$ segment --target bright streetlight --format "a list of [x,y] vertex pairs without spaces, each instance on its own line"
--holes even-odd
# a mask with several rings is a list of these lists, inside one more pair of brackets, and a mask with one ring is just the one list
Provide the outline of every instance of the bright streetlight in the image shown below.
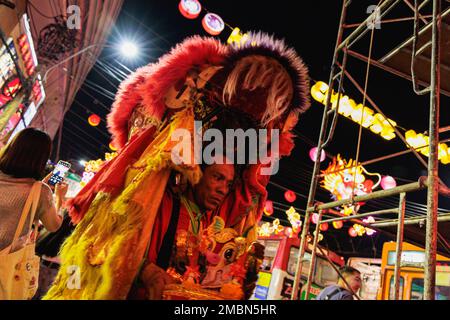
[[121,54],[125,57],[129,58],[133,58],[137,56],[138,54],[138,48],[136,44],[130,41],[125,41],[121,44],[120,48]]
[[[130,58],[135,57],[138,53],[138,48],[136,44],[130,41],[125,41],[120,45],[119,49],[120,53],[124,56],[128,58]],[[43,82],[46,83],[48,74],[49,72],[60,65],[85,52],[97,46],[101,46],[103,44],[92,44],[71,55],[63,60],[52,66],[48,69],[46,71],[43,78]],[[117,50],[117,46],[111,45],[104,45],[105,48],[111,47],[115,47]]]

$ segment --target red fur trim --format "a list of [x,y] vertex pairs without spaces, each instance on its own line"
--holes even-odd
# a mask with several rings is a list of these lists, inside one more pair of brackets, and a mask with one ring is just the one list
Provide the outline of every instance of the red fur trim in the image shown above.
[[160,119],[163,115],[165,110],[164,97],[169,88],[178,81],[185,78],[188,71],[194,67],[208,64],[213,65],[220,65],[224,59],[227,48],[217,40],[212,38],[205,38],[198,36],[194,36],[177,45],[171,52],[161,57],[158,63],[148,65],[144,67],[140,68],[121,84],[117,94],[111,112],[108,116],[108,126],[109,130],[113,136],[113,141],[122,147],[127,142],[128,128],[128,121],[134,109],[138,103],[144,105],[148,114]]

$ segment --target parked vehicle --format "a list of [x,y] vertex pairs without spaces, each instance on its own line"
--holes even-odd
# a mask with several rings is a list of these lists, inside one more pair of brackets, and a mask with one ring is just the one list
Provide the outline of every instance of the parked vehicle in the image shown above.
[[[402,248],[400,278],[400,294],[399,299],[404,300],[422,300],[424,289],[424,273],[425,253],[424,249],[404,242]],[[383,246],[381,269],[381,285],[377,297],[378,300],[390,300],[394,299],[394,272],[396,256],[396,242],[386,242]],[[437,254],[436,279],[436,289],[435,300],[450,300],[450,259]]]
[[[290,299],[294,282],[294,278],[297,262],[300,239],[296,238],[290,238],[281,234],[268,237],[260,237],[259,240],[265,247],[265,253],[255,290],[252,299],[263,300],[281,300]],[[309,296],[310,298],[315,298],[320,291],[326,286],[337,282],[338,277],[337,273],[318,249],[317,252],[314,276]],[[301,279],[302,284],[306,283],[308,272],[310,266],[312,245],[308,243],[308,247],[305,253]],[[322,249],[324,252],[338,268],[344,265],[344,258],[326,249]],[[305,299],[305,292],[301,291],[300,295],[301,299]]]

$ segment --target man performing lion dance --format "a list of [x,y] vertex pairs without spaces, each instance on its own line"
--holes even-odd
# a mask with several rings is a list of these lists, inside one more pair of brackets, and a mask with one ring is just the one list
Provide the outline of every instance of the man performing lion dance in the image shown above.
[[[227,129],[266,129],[268,138],[261,140],[268,145],[275,144],[270,133],[279,129],[278,147],[267,155],[274,161],[289,154],[294,146],[292,131],[300,115],[309,107],[309,85],[307,69],[298,55],[282,41],[262,33],[253,33],[242,43],[226,46],[212,38],[192,37],[179,44],[156,63],[140,68],[121,84],[107,123],[116,144],[121,146],[118,156],[107,163],[69,204],[71,218],[77,225],[72,235],[66,240],[61,249],[62,265],[54,283],[44,299],[159,299],[164,298],[241,299],[248,298],[254,286],[263,249],[256,243],[256,226],[261,217],[267,195],[266,188],[270,176],[262,173],[269,163],[261,161],[238,165],[230,163],[230,155],[216,150],[213,161],[207,164],[194,161],[198,155],[194,145],[191,152],[182,151],[179,156],[193,161],[174,161],[174,149],[179,141],[174,141],[173,134],[182,130],[192,139],[199,130],[194,124],[201,120],[201,130],[213,128],[223,133]],[[202,144],[201,149],[206,151],[207,145]]]

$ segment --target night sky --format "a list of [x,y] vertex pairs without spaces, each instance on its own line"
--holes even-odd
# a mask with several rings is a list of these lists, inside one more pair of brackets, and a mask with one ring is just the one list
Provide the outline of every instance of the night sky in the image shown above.
[[[200,1],[208,11],[219,14],[227,24],[245,31],[262,30],[285,39],[287,43],[294,47],[309,67],[312,83],[319,80],[327,82],[337,33],[342,1],[327,1],[319,8],[316,1],[247,1]],[[120,39],[132,37],[141,47],[141,56],[135,61],[124,60],[111,49],[105,49],[100,57],[100,63],[116,66],[126,73],[138,67],[155,61],[175,44],[194,34],[207,35],[201,25],[201,16],[194,20],[185,19],[178,10],[178,1],[136,1],[126,0],[108,42],[117,43]],[[105,119],[112,102],[110,93],[101,94],[92,88],[97,85],[115,94],[119,81],[101,72],[97,64],[88,76],[88,84],[83,85],[65,119],[61,152],[63,160],[71,160],[77,169],[76,161],[101,158],[108,151],[110,136],[106,129]],[[269,199],[274,200],[277,208],[287,209],[288,202],[283,198],[284,188],[288,188],[298,193],[294,206],[301,210],[305,209],[313,163],[308,156],[309,149],[317,143],[323,107],[314,100],[309,110],[301,117],[296,129],[296,147],[290,157],[282,160],[280,172],[270,180],[275,184],[269,184]],[[371,66],[368,87],[368,94],[389,118],[395,120],[400,127],[421,132],[428,130],[429,97],[425,96],[418,97],[413,93],[411,82]],[[373,237],[360,237],[352,239],[346,234],[349,225],[338,232],[331,227],[322,244],[344,255],[350,255],[357,251],[363,256],[381,256],[381,244],[389,238],[380,234]],[[365,167],[370,171],[395,177],[399,184],[415,181],[427,172],[413,154],[408,154]],[[413,21],[395,23],[383,24],[381,29],[375,31],[372,58],[379,59],[412,34]],[[326,150],[330,156],[340,153],[346,159],[355,158],[359,126],[340,115],[333,141]],[[387,141],[363,128],[360,160],[364,161],[407,149],[399,138]],[[368,6],[379,1],[352,1],[347,16],[347,23],[357,23],[366,19]],[[348,70],[360,85],[364,85],[366,64],[349,57]],[[407,195],[409,209],[414,213],[426,211],[416,203],[426,204],[426,192]],[[366,204],[362,211],[396,207],[398,196]],[[441,127],[450,125],[450,99],[442,95],[441,106]],[[400,4],[385,18],[412,17],[412,11],[404,4]],[[344,92],[357,102],[362,102],[363,97],[347,79],[344,83]],[[367,56],[369,50],[370,32],[352,49]],[[91,112],[102,116],[102,123],[95,128],[89,126],[87,118]],[[440,178],[450,185],[450,173],[449,166],[440,165]],[[318,189],[317,200],[330,201],[330,195],[325,191]],[[440,198],[439,207],[449,211],[450,199]],[[219,38],[225,42],[231,30],[226,28]],[[282,210],[276,210],[274,216],[286,219]],[[449,138],[450,133],[441,134],[441,139]],[[328,159],[322,165],[323,170],[328,164]]]

